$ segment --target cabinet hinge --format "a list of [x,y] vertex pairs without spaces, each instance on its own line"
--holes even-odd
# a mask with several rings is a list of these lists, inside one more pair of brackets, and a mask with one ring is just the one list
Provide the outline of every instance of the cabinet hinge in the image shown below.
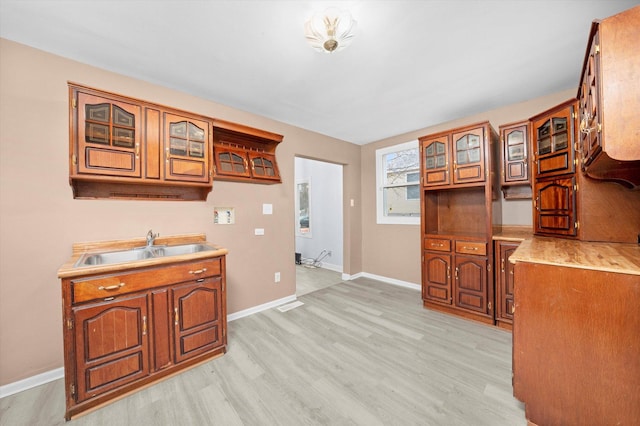
[[487,306],[488,310],[491,310],[492,308],[492,303],[490,302],[488,302]]
[[595,46],[594,52],[595,54],[599,54],[600,52],[600,47],[597,43]]
[[489,263],[487,266],[488,272],[491,272],[491,266]]
[[574,224],[575,229],[578,230],[579,228],[579,221],[576,221]]
[[217,169],[215,163],[213,166],[213,172],[216,173],[217,173]]
[[75,386],[75,384],[71,384],[70,387],[70,394],[73,396],[75,396],[76,391]]
[[574,185],[574,190],[577,191],[578,191],[579,188],[577,183],[575,184]]
[[73,154],[72,157],[72,163],[75,165],[77,165],[77,158],[76,154]]
[[77,102],[75,98],[73,99],[72,100],[72,106],[73,108],[77,108]]
[[576,119],[577,117],[577,113],[573,112],[571,112],[571,117],[572,119]]
[[68,330],[72,330],[73,328],[73,320],[70,318],[69,317],[66,321],[66,325]]

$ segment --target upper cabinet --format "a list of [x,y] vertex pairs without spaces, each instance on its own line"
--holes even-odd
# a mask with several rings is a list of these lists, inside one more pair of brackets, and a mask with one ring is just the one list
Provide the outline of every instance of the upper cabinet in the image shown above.
[[582,71],[580,85],[578,90],[579,108],[579,147],[582,169],[587,176],[598,179],[615,181],[629,188],[637,187],[640,183],[640,126],[638,122],[638,111],[640,111],[640,88],[638,71],[640,67],[640,55],[638,55],[638,45],[640,38],[640,5],[626,11],[603,20],[595,20],[592,25]]
[[282,140],[283,136],[261,130],[219,120],[215,120],[213,132],[214,179],[239,182],[260,183],[266,184],[281,183],[281,179],[276,160],[275,151],[277,146]]
[[480,184],[486,181],[486,164],[485,160],[488,148],[486,140],[485,127],[474,127],[456,132],[444,133],[420,138],[420,144],[422,156],[423,172],[422,184],[426,187],[444,187],[452,185]]
[[575,100],[571,100],[550,110],[546,111],[531,119],[531,133],[534,161],[534,177],[554,176],[575,172],[574,155],[574,134]]
[[529,162],[529,121],[524,121],[500,126],[499,130],[500,136],[500,163],[501,169],[500,180],[505,199],[531,199],[531,184]]
[[210,159],[212,147],[212,119],[130,98],[69,83],[70,107],[70,183],[73,189],[74,198],[108,198],[162,200],[205,200],[212,187],[212,167]]

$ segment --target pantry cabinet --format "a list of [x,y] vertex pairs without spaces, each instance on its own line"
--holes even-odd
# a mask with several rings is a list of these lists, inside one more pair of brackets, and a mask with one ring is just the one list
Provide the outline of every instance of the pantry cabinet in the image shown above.
[[493,300],[493,278],[490,272],[493,261],[493,247],[490,243],[494,221],[501,216],[501,208],[496,192],[498,185],[497,174],[492,172],[498,160],[498,135],[488,122],[475,124],[420,138],[422,185],[421,208],[421,227],[423,238],[422,291],[423,303],[426,308],[434,309],[492,324],[494,311]]
[[129,266],[110,272],[82,274],[82,270],[62,279],[65,362],[66,420],[92,407],[102,404],[204,360],[223,354],[226,350],[225,255],[208,258],[142,267]]
[[640,85],[638,85],[638,69],[640,69],[640,57],[637,53],[640,36],[640,7],[635,7],[608,18],[594,21],[590,32],[578,90],[579,110],[579,146],[582,169],[586,175],[592,178],[617,182],[629,188],[634,188],[640,185],[640,150],[637,117],[640,106]]

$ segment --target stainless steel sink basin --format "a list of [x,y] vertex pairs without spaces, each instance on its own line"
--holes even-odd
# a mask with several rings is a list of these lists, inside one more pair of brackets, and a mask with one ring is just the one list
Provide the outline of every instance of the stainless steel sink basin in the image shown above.
[[147,259],[174,256],[197,253],[205,251],[215,250],[215,248],[205,244],[197,243],[188,244],[169,246],[158,246],[142,247],[125,250],[96,253],[84,253],[74,265],[76,267],[98,265],[123,263]]

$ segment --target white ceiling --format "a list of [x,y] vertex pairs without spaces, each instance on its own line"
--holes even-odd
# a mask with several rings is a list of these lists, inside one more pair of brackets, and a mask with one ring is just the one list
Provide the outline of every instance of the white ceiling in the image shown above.
[[[577,88],[592,19],[606,17],[639,4],[640,0],[478,0],[348,1],[318,2],[313,1],[119,0],[0,0],[0,36],[78,61],[157,84],[357,144],[364,144],[435,124],[571,88]],[[307,43],[303,33],[304,22],[315,13],[333,5],[349,10],[358,23],[356,38],[347,49],[331,54],[316,53]]]

